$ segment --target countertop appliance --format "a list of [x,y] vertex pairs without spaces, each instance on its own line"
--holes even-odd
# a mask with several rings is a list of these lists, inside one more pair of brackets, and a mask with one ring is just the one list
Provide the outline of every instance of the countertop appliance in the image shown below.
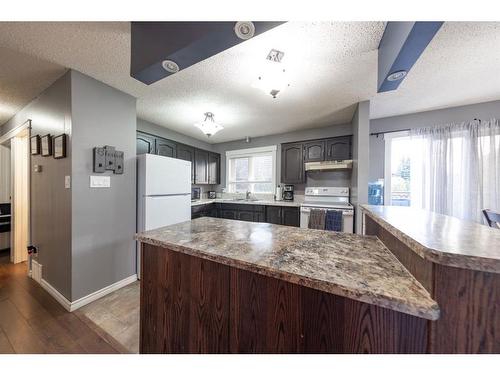
[[201,188],[199,187],[191,187],[191,201],[195,201],[200,199],[201,197]]
[[[191,220],[191,163],[183,160],[162,156],[150,154],[143,154],[138,156],[137,171],[138,184],[137,231],[140,232]],[[139,277],[140,267],[140,250],[137,253],[137,272]]]
[[209,199],[216,199],[216,192],[214,191],[209,191],[207,192],[208,198]]
[[353,233],[354,227],[354,207],[349,202],[349,188],[345,187],[307,187],[305,190],[304,204],[301,204],[300,213],[300,228],[308,228],[310,211],[313,208],[328,210],[340,210],[343,214],[342,232]]
[[283,189],[280,184],[276,188],[275,200],[278,201],[282,201],[283,199]]
[[293,201],[294,199],[294,186],[292,185],[284,185],[283,190],[283,200],[288,201]]

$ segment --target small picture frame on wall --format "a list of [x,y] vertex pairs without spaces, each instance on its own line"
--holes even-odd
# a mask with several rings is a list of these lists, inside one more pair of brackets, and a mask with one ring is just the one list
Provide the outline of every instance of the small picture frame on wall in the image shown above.
[[31,137],[30,138],[30,145],[31,155],[39,155],[40,153],[40,137],[39,135],[35,135]]
[[55,136],[53,139],[53,155],[54,159],[58,159],[65,158],[66,156],[66,151],[67,135],[65,134],[60,134],[62,135]]
[[50,134],[48,134],[41,137],[41,155],[45,157],[47,156],[51,156],[52,154],[52,138]]

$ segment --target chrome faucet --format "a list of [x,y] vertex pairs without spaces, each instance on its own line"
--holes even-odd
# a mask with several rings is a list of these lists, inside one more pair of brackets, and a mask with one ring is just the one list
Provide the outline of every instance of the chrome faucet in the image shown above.
[[250,200],[251,198],[251,192],[247,190],[246,193],[246,200]]

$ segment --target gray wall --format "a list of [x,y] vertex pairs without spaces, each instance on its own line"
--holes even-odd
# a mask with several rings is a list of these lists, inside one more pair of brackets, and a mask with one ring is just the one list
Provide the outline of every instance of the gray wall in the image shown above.
[[[481,119],[500,118],[500,101],[493,101],[489,102],[475,104],[444,109],[429,111],[406,115],[370,120],[370,132],[378,132],[402,130],[409,129],[427,127],[450,123],[459,123],[477,118]],[[383,136],[370,136],[370,170],[369,175],[371,181],[384,177],[384,158],[385,146]]]
[[361,217],[359,205],[368,203],[368,177],[370,161],[369,148],[369,142],[370,122],[369,118],[370,110],[370,101],[365,101],[359,103],[352,120],[353,138],[353,166],[352,175],[351,202],[355,207],[355,215],[356,223],[355,228],[356,233],[361,233]]
[[[136,229],[136,140],[136,99],[131,96],[73,70],[71,74],[72,90],[72,120],[73,126],[72,145],[72,281],[72,297],[73,301],[137,273],[136,272],[136,254],[134,236]],[[104,173],[111,177],[111,188],[89,188],[89,177],[92,173],[92,147],[110,145],[125,153],[124,175],[116,175],[111,172]]]
[[[232,150],[278,145],[277,156],[277,181],[280,182],[281,172],[281,143],[300,141],[347,135],[353,134],[351,124],[344,124],[320,128],[304,130],[262,137],[252,138],[250,143],[246,143],[244,140],[221,143],[213,145],[215,151],[221,154],[221,188],[226,186],[225,176],[226,160],[225,155],[226,151]],[[349,179],[343,174],[339,174],[332,172],[321,175],[317,173],[307,175],[307,185],[312,186],[316,184],[320,186],[345,186],[344,183],[350,183]],[[298,185],[294,188],[299,194],[303,194],[305,185]]]
[[[71,190],[64,187],[64,176],[71,175],[71,80],[69,71],[53,84],[19,112],[10,120],[0,128],[2,134],[25,123],[28,119],[32,120],[31,135],[46,135],[44,134],[58,135],[65,132],[70,138],[68,149],[68,157],[64,159],[55,159],[51,157],[31,156],[31,223],[32,243],[39,248],[39,260],[43,267],[43,278],[68,299],[71,299]],[[33,172],[34,164],[42,166],[41,174]]]

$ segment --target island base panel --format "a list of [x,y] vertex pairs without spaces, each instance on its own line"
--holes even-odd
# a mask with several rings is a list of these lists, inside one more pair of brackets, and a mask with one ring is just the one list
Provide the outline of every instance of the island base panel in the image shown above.
[[429,353],[444,354],[500,353],[500,274],[466,269],[439,264],[423,258],[395,236],[365,213],[364,218],[366,235],[376,235],[384,244],[427,290],[440,307],[440,316],[437,321],[428,321]]
[[427,321],[420,318],[323,292],[248,271],[242,270],[156,246],[143,244],[142,256],[140,353],[424,353],[427,347]]

